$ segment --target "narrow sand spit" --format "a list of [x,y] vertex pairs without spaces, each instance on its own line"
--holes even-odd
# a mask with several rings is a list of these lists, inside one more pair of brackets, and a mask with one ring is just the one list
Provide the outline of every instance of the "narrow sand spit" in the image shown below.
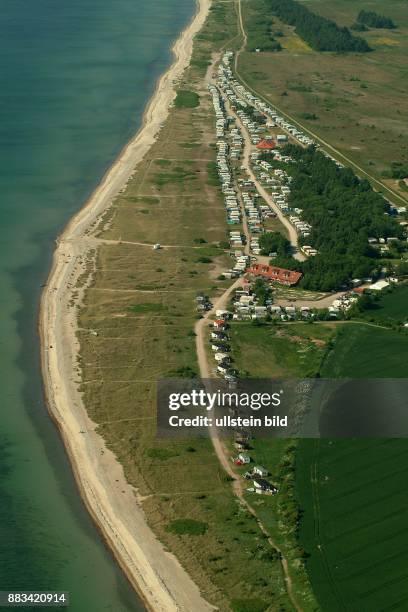
[[86,204],[70,222],[58,241],[48,282],[42,296],[40,315],[43,378],[49,411],[59,428],[69,455],[82,498],[101,532],[130,581],[149,607],[156,612],[187,611],[201,612],[213,609],[202,597],[197,587],[175,557],[167,552],[149,528],[135,491],[125,480],[122,468],[95,430],[95,425],[88,417],[77,388],[76,358],[78,350],[75,311],[70,304],[76,280],[83,269],[84,255],[95,245],[88,235],[89,229],[127,182],[138,164],[154,142],[161,125],[167,118],[169,105],[175,97],[174,84],[189,64],[194,36],[202,27],[207,16],[211,0],[197,0],[197,12],[192,22],[172,48],[175,58],[171,67],[161,78],[145,113],[142,128],[128,144]]

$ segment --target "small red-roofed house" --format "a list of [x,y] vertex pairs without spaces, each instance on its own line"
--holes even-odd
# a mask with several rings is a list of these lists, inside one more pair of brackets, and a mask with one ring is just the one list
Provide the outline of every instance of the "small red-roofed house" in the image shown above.
[[262,139],[256,146],[258,150],[268,151],[272,150],[276,148],[276,143],[272,140],[270,140]]
[[223,319],[218,319],[214,321],[214,328],[220,330],[221,330],[225,329],[226,325],[226,321]]

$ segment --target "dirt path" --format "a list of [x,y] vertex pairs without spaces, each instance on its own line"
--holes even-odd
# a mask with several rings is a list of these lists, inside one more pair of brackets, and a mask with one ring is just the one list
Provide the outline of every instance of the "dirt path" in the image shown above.
[[230,297],[235,289],[236,289],[242,285],[243,279],[239,278],[219,297],[214,301],[212,309],[204,314],[203,317],[196,322],[194,331],[196,335],[196,350],[201,379],[206,379],[214,377],[208,362],[206,350],[206,346],[208,326],[210,322],[210,318],[215,315],[216,310],[226,309]]
[[[121,245],[123,244],[147,247],[151,249],[155,246],[155,243],[150,243],[134,241],[130,241],[119,239],[104,239],[96,238],[94,242],[101,244],[106,244]],[[201,249],[207,245],[175,245],[161,244],[160,242],[160,248],[163,249],[183,248],[190,249]]]
[[[234,493],[238,498],[240,502],[256,519],[261,530],[268,538],[269,544],[281,554],[281,564],[288,595],[294,607],[298,612],[302,612],[302,608],[298,604],[294,595],[292,580],[290,575],[287,561],[281,550],[270,536],[267,530],[259,519],[256,513],[244,497],[243,481],[239,479],[234,471],[226,449],[219,437],[216,427],[210,428],[210,436],[216,454],[220,463],[226,472],[232,479],[232,485]],[[201,380],[215,377],[213,371],[208,361],[206,346],[208,339],[208,326],[212,317],[215,315],[216,310],[226,309],[230,298],[233,292],[242,285],[243,279],[239,278],[220,296],[214,301],[212,309],[205,314],[195,325],[196,341],[196,350]]]
[[[267,540],[272,547],[280,553],[282,570],[289,599],[297,612],[302,612],[302,609],[297,602],[293,592],[293,585],[287,561],[281,550],[276,544],[258,517],[256,513],[244,497],[243,482],[234,471],[226,449],[219,437],[216,427],[211,427],[210,435],[214,450],[220,463],[226,472],[232,479],[233,490],[240,502],[256,519],[258,525],[262,532],[267,536]],[[208,327],[211,319],[215,314],[216,310],[226,309],[230,298],[233,292],[242,285],[243,279],[239,278],[220,296],[214,301],[212,309],[205,314],[195,325],[196,343],[196,352],[201,379],[207,379],[215,377],[208,361],[206,346],[208,339]],[[269,196],[260,185],[250,169],[249,160],[252,145],[244,128],[243,131],[245,138],[245,149],[243,165],[254,182],[259,192],[269,205],[275,209],[275,204],[270,202]],[[289,233],[292,245],[297,249],[297,232],[295,237],[291,231],[295,229],[289,224],[291,229]],[[243,226],[248,242],[250,237],[248,227]],[[241,28],[244,35],[244,46],[246,42],[245,30]],[[242,21],[240,2],[239,3],[239,14]],[[262,191],[267,195],[266,199]],[[278,212],[282,215],[280,209]]]

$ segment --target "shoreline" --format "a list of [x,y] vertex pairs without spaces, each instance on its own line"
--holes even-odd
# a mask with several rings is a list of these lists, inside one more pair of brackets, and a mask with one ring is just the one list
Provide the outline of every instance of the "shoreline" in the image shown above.
[[141,126],[133,138],[128,142],[84,205],[69,222],[57,240],[51,270],[41,298],[39,317],[42,374],[47,408],[62,437],[82,499],[95,524],[133,587],[148,609],[165,612],[189,610],[206,611],[215,609],[203,599],[198,588],[177,560],[156,537],[148,525],[135,489],[127,483],[121,465],[95,430],[96,426],[88,416],[78,390],[77,368],[78,346],[76,335],[76,314],[71,302],[75,282],[84,269],[84,258],[94,246],[87,234],[92,226],[130,179],[136,167],[156,140],[162,123],[167,119],[170,104],[174,100],[176,83],[189,65],[195,34],[203,27],[212,0],[197,0],[197,8],[194,16],[172,47],[174,59],[170,66],[160,78],[144,112]]

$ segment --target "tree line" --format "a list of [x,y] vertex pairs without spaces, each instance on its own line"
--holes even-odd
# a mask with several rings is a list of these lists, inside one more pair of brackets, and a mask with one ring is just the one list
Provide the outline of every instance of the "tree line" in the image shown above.
[[389,18],[383,15],[377,13],[373,11],[369,11],[361,10],[357,18],[357,23],[374,28],[385,29],[395,29],[396,27],[395,23]]
[[364,53],[372,50],[363,38],[353,36],[349,29],[345,27],[340,27],[333,21],[314,13],[304,6],[300,4],[295,0],[267,0],[267,4],[273,14],[287,24],[295,27],[296,33],[314,49],[318,51],[329,51],[341,53],[350,52]]
[[259,239],[259,243],[261,251],[261,255],[265,255],[267,256],[271,253],[276,253],[277,256],[284,256],[290,255],[291,251],[291,245],[289,241],[283,235],[278,232],[266,232],[261,235]]

